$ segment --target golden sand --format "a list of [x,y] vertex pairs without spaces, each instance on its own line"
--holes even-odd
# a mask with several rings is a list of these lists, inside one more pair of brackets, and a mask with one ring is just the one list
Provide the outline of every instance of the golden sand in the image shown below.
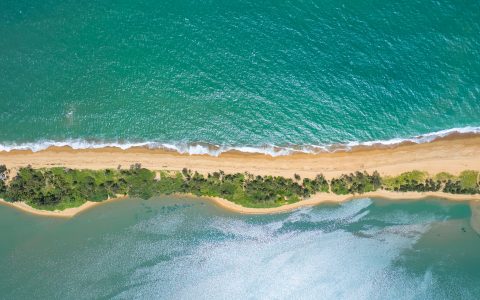
[[[232,152],[224,153],[217,157],[205,155],[190,155],[156,149],[135,148],[124,150],[113,148],[74,150],[68,147],[54,147],[40,152],[22,151],[0,152],[0,164],[5,164],[14,171],[20,167],[30,165],[35,168],[60,166],[81,169],[98,169],[123,167],[128,168],[131,164],[140,163],[143,167],[153,170],[181,170],[185,167],[205,174],[223,169],[226,173],[247,172],[260,175],[275,175],[291,177],[296,173],[304,177],[314,177],[321,172],[328,180],[341,174],[365,170],[371,172],[376,170],[382,175],[397,175],[403,172],[414,170],[421,170],[433,174],[441,172],[449,172],[455,175],[466,169],[480,170],[480,135],[457,135],[423,144],[403,144],[390,147],[360,147],[350,151],[340,151],[332,153],[306,154],[295,154],[287,156],[272,157],[267,155]],[[213,198],[215,203],[225,208],[242,213],[276,213],[327,202],[342,202],[353,198],[372,197],[395,199],[416,199],[428,197],[444,198],[452,200],[480,200],[480,195],[454,195],[443,193],[395,193],[382,191],[372,193],[343,196],[331,194],[318,194],[306,200],[276,208],[246,208],[223,199]],[[96,205],[96,202],[87,202],[82,206],[55,212],[36,210],[21,202],[12,205],[23,210],[42,215],[71,217]]]
[[118,198],[114,198],[106,200],[101,202],[97,202],[87,201],[79,207],[69,208],[62,210],[55,210],[53,211],[37,209],[30,206],[26,203],[21,201],[12,202],[8,202],[0,198],[0,205],[5,205],[22,211],[30,214],[42,216],[53,217],[66,218],[70,218],[75,216],[96,206],[101,204],[123,199],[127,197],[120,197]]
[[73,150],[68,147],[53,147],[40,152],[22,151],[0,152],[0,164],[6,164],[8,168],[17,168],[29,165],[35,168],[61,166],[82,169],[93,169],[116,168],[120,165],[124,168],[136,163],[141,163],[143,167],[153,170],[180,170],[184,167],[204,173],[222,170],[228,173],[243,172],[247,171],[254,174],[265,175],[277,175],[289,177],[296,173],[304,177],[313,177],[321,172],[329,179],[344,173],[348,173],[360,170],[372,171],[377,170],[382,175],[397,175],[403,172],[416,169],[426,171],[432,174],[444,171],[456,174],[467,169],[480,170],[480,135],[461,135],[423,144],[406,144],[388,148],[369,147],[357,148],[351,151],[343,151],[331,153],[307,154],[296,154],[285,156],[273,157],[261,154],[253,154],[234,152],[224,153],[217,157],[205,155],[190,155],[156,149],[134,148],[123,150],[116,148]]

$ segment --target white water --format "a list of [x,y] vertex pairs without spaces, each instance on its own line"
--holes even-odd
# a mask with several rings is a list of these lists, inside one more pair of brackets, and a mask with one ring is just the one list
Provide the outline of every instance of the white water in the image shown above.
[[407,138],[395,138],[387,140],[378,140],[362,142],[354,141],[343,144],[317,145],[300,145],[280,146],[274,145],[252,146],[235,146],[213,145],[202,143],[166,143],[146,141],[144,142],[120,142],[98,141],[89,141],[82,139],[71,139],[63,141],[43,140],[34,142],[22,143],[17,143],[13,142],[0,144],[0,151],[4,151],[9,152],[13,150],[30,150],[34,152],[42,151],[51,147],[62,147],[67,146],[73,149],[97,149],[109,147],[119,148],[124,150],[135,147],[145,147],[151,149],[163,149],[177,152],[182,154],[199,155],[207,155],[216,156],[229,151],[237,151],[247,153],[257,153],[272,156],[283,156],[298,153],[309,153],[332,152],[342,150],[347,151],[359,146],[390,146],[408,142],[420,144],[421,143],[427,143],[452,134],[480,134],[480,127],[470,127],[454,128],[448,129]]

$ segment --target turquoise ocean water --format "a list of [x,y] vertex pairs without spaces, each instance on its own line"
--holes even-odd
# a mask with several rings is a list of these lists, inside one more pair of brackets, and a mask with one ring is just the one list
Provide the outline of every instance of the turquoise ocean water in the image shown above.
[[331,1],[144,1],[2,0],[0,7],[0,149],[25,148],[40,149],[52,144],[69,144],[79,148],[115,144],[126,147],[139,143],[198,153],[214,150],[236,148],[249,151],[288,153],[272,146],[309,150],[332,144],[354,145],[359,142],[384,141],[392,142],[425,134],[430,139],[429,133],[456,129],[480,132],[480,3],[474,0],[458,1]]
[[5,299],[362,299],[478,299],[480,294],[480,236],[470,228],[471,212],[470,204],[432,200],[412,202],[403,202],[362,199],[338,205],[326,205],[299,210],[288,214],[265,216],[243,216],[226,212],[200,200],[172,199],[131,200],[105,204],[69,220],[45,218],[28,215],[8,207],[0,206],[0,227],[2,231],[0,247],[0,298]]

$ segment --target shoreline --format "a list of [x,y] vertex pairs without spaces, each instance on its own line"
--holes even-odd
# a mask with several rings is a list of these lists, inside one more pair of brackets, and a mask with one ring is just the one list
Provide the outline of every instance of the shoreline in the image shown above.
[[14,142],[0,143],[0,152],[4,151],[8,152],[20,150],[29,150],[35,152],[42,151],[52,147],[69,147],[75,150],[81,150],[111,148],[115,148],[126,150],[133,148],[141,148],[176,152],[180,154],[217,156],[229,152],[238,152],[269,155],[273,157],[303,153],[304,154],[316,154],[324,152],[349,151],[354,150],[358,148],[371,147],[383,148],[388,147],[393,147],[404,144],[416,144],[429,143],[436,140],[463,135],[480,135],[480,126],[466,126],[464,127],[457,127],[431,132],[409,137],[397,137],[389,139],[362,141],[335,142],[328,144],[300,144],[296,145],[292,144],[281,145],[267,144],[257,146],[247,145],[241,146],[229,145],[231,146],[214,144],[206,142],[191,142],[187,143],[144,141],[117,141],[91,140],[79,138],[59,140],[41,140],[30,142],[22,142],[18,143]]
[[[162,197],[181,197],[208,201],[220,208],[234,213],[250,215],[262,215],[284,213],[290,212],[305,207],[311,207],[329,203],[342,203],[359,199],[368,198],[378,198],[388,200],[407,200],[416,201],[431,198],[442,199],[450,201],[470,202],[475,201],[480,201],[480,194],[470,195],[456,194],[452,194],[441,192],[393,192],[381,190],[380,191],[370,192],[362,194],[337,195],[332,193],[320,193],[315,195],[310,198],[293,203],[271,208],[258,208],[244,207],[240,205],[223,198],[198,196],[187,194],[183,194],[163,195]],[[100,202],[96,202],[88,201],[78,207],[72,208],[68,208],[62,211],[58,210],[52,211],[37,209],[30,206],[24,202],[8,202],[0,198],[0,205],[7,206],[29,214],[47,217],[68,218],[72,218],[97,206],[126,199],[129,196],[120,196],[122,197],[113,198]]]
[[128,198],[129,197],[122,196],[114,198],[99,202],[87,201],[80,206],[71,208],[67,208],[63,210],[56,210],[52,211],[39,209],[33,207],[22,201],[10,202],[0,198],[0,205],[2,205],[16,209],[22,212],[34,215],[41,216],[50,217],[67,218],[71,218],[77,215],[93,208],[100,205],[121,200]]
[[139,163],[144,167],[151,170],[166,170],[179,171],[185,168],[192,169],[204,174],[221,170],[228,173],[247,172],[257,175],[271,175],[291,177],[296,173],[304,177],[313,177],[321,173],[329,180],[336,176],[361,170],[372,172],[376,170],[383,176],[397,175],[403,172],[414,170],[420,170],[432,173],[448,172],[453,174],[457,174],[466,169],[480,170],[480,135],[472,134],[458,134],[439,139],[429,143],[418,144],[408,143],[387,147],[366,146],[358,147],[350,151],[327,152],[315,154],[308,154],[298,153],[285,156],[272,156],[234,151],[223,153],[217,157],[206,155],[191,155],[157,149],[140,148],[132,148],[125,150],[117,148],[88,149],[74,150],[69,147],[52,147],[42,151],[34,152],[27,150],[16,150],[8,152],[0,152],[0,163],[5,165],[10,169],[16,169],[29,165],[35,168],[44,168],[58,166],[79,169],[90,169],[95,170],[118,167],[127,168],[134,164]]
[[75,216],[81,212],[85,211],[95,206],[97,202],[92,202],[88,201],[78,207],[72,208],[68,208],[62,211],[58,210],[52,211],[37,209],[21,201],[11,202],[5,201],[4,199],[0,199],[0,205],[2,205],[16,209],[22,212],[34,215],[40,216],[51,217],[66,218],[70,218]]
[[[133,148],[125,150],[112,148],[74,150],[68,147],[52,147],[42,151],[18,150],[7,152],[0,152],[0,164],[5,164],[14,174],[18,168],[30,165],[34,168],[64,167],[78,169],[88,169],[97,170],[109,168],[128,168],[132,165],[139,163],[145,168],[152,170],[160,170],[181,171],[184,167],[205,174],[222,170],[228,173],[239,173],[248,172],[255,175],[268,175],[288,177],[298,174],[303,177],[312,178],[321,173],[328,179],[357,171],[378,172],[382,176],[395,176],[407,171],[420,170],[432,174],[447,172],[456,175],[465,170],[480,170],[480,135],[470,134],[449,135],[449,136],[427,143],[420,144],[406,143],[388,147],[358,147],[350,151],[342,151],[313,154],[297,154],[273,157],[262,154],[244,153],[236,151],[223,153],[217,157],[206,155],[191,155],[157,149]],[[208,198],[216,204],[231,211],[247,214],[280,213],[306,206],[312,206],[324,203],[337,203],[364,197],[412,200],[432,197],[457,201],[480,200],[480,195],[451,194],[440,192],[411,192],[401,193],[381,190],[358,195],[317,194],[308,199],[274,208],[247,208],[221,198]],[[71,217],[100,204],[111,202],[120,198],[113,198],[102,202],[88,201],[79,207],[66,209],[62,211],[48,211],[35,209],[22,202],[13,203],[2,201],[0,203],[37,215],[65,217]]]
[[470,201],[480,201],[480,194],[470,195],[451,194],[442,192],[393,192],[382,190],[360,194],[337,195],[332,193],[323,193],[315,194],[310,198],[293,203],[271,208],[252,208],[244,207],[222,198],[213,197],[208,199],[226,210],[242,214],[273,214],[289,212],[298,209],[305,207],[310,207],[330,203],[342,203],[359,199],[368,198],[378,198],[388,200],[409,200],[416,201],[428,198],[433,198],[442,199],[450,201],[459,201],[463,202]]

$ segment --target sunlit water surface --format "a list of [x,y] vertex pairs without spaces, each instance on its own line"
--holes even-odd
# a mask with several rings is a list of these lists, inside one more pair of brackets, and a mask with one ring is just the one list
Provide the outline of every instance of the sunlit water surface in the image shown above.
[[0,205],[0,292],[3,298],[87,299],[98,298],[131,299],[159,298],[178,299],[257,299],[301,298],[352,299],[477,299],[480,295],[480,238],[470,225],[472,209],[468,203],[456,203],[437,200],[402,202],[362,199],[338,205],[326,205],[298,210],[287,214],[264,216],[245,216],[226,212],[202,200],[174,199],[153,199],[149,201],[130,199],[101,206],[70,220],[54,219],[28,215]]

